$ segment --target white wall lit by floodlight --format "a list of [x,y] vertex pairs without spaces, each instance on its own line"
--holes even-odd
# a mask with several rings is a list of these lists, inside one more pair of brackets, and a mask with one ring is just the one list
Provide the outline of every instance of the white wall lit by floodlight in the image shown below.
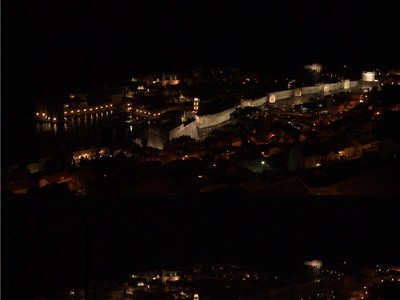
[[373,71],[363,71],[362,74],[362,81],[370,82],[374,82],[375,80],[375,72]]
[[275,103],[276,99],[276,95],[273,93],[272,92],[269,96],[269,103]]
[[345,89],[350,89],[350,80],[348,79],[344,79],[340,82],[342,83],[342,88]]

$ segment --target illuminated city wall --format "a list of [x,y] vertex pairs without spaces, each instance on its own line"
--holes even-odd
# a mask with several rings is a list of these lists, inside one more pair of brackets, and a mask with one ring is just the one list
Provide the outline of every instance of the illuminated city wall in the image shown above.
[[169,132],[169,140],[170,140],[183,136],[188,136],[194,139],[197,139],[198,137],[198,130],[196,121],[194,121],[186,125],[182,124],[177,127],[173,129]]
[[291,89],[289,90],[279,91],[274,93],[275,95],[276,100],[282,100],[280,99],[290,98],[293,94],[293,90]]
[[185,126],[183,123],[168,132],[161,127],[151,128],[147,131],[148,146],[151,147],[162,150],[167,142],[173,139],[178,138],[182,136],[188,136],[192,138],[197,140],[198,136],[198,128],[195,120]]
[[352,88],[356,87],[359,83],[358,81],[350,81],[350,88]]
[[234,107],[215,114],[209,115],[199,116],[195,116],[197,125],[200,128],[204,128],[216,125],[224,122],[229,120],[230,119],[230,115],[234,112],[236,108],[240,107],[242,106],[236,106]]
[[251,107],[252,105],[252,100],[250,99],[244,99],[242,100],[241,101],[241,106],[242,108],[247,107]]
[[262,98],[256,99],[251,101],[251,106],[256,107],[258,107],[266,104],[267,100],[267,99],[266,95],[265,97],[260,97]]
[[277,92],[269,93],[267,97],[268,97],[269,104],[270,103],[275,103],[275,101],[278,101],[282,99],[289,98],[293,95],[293,90],[291,89],[289,90],[279,91]]
[[252,100],[253,99],[247,99],[241,100],[241,106],[242,108],[247,107],[258,107],[266,104],[267,100],[267,96],[256,99]]
[[353,88],[355,88],[358,84],[359,86],[359,81],[351,81],[348,79],[346,79],[341,82],[341,88],[347,90]]
[[319,93],[321,88],[320,86],[309,86],[307,87],[302,87],[301,89],[302,95],[312,94],[315,93]]
[[[277,101],[291,98],[293,95],[297,96],[301,96],[311,94],[317,94],[321,92],[325,92],[326,93],[336,91],[344,88],[342,83],[336,83],[324,84],[316,86],[311,86],[294,89],[286,90],[270,93],[266,96],[254,100],[248,99],[243,99],[240,105],[218,113],[210,115],[196,116],[196,121],[198,128],[205,128],[217,125],[227,121],[230,119],[230,115],[236,108],[241,107],[258,107],[264,105],[268,102],[270,103],[274,103]],[[346,80],[345,86],[347,89],[356,87],[360,81],[350,81]]]
[[[199,116],[195,115],[195,121],[185,126],[182,124],[169,132],[169,140],[183,136],[189,136],[197,140],[200,135],[202,139],[206,137],[209,130],[213,127],[226,122],[231,119],[230,115],[234,112],[236,108],[251,107],[258,107],[266,104],[267,102],[274,103],[279,100],[290,99],[293,95],[300,96],[311,94],[316,94],[322,92],[326,93],[343,89],[343,83],[333,83],[329,84],[324,84],[317,86],[312,86],[269,93],[267,96],[252,100],[253,99],[245,99],[241,100],[241,104],[226,110],[214,114]],[[152,136],[149,140],[149,146],[162,149],[167,137],[163,137],[160,133],[158,136]],[[346,80],[346,87],[353,88],[358,85],[358,81],[350,81]],[[208,131],[204,131],[205,128]]]
[[345,79],[341,81],[342,86],[340,86],[344,89],[349,89],[350,87],[350,81],[349,79]]
[[341,89],[342,88],[342,84],[338,82],[338,83],[323,84],[322,87],[322,92],[326,92],[325,93]]
[[373,72],[363,71],[362,74],[362,81],[370,82],[374,82],[375,80],[375,72]]

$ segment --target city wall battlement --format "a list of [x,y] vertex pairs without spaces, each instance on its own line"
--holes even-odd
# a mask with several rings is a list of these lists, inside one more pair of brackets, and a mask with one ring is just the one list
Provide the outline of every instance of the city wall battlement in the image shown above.
[[281,100],[290,98],[294,96],[302,96],[312,94],[333,92],[343,90],[348,90],[357,86],[359,81],[351,81],[347,80],[340,83],[320,84],[322,85],[290,89],[286,90],[269,93],[265,96],[257,99],[245,99],[241,101],[241,104],[217,113],[213,114],[206,115],[200,116],[195,115],[196,123],[198,128],[205,128],[217,125],[227,121],[230,119],[230,115],[238,108],[242,107],[260,107],[269,103],[275,103]]
[[[296,88],[268,93],[264,96],[256,99],[242,99],[240,104],[217,113],[205,115],[195,115],[195,121],[185,126],[181,125],[173,129],[169,132],[169,136],[164,138],[164,143],[167,139],[171,140],[183,136],[189,136],[196,140],[203,140],[213,129],[222,124],[229,122],[231,118],[231,114],[238,108],[251,107],[262,107],[268,104],[273,104],[286,103],[288,100],[292,104],[296,103],[305,96],[315,94],[327,94],[332,92],[349,91],[350,89],[358,87],[360,82],[358,81],[343,80],[342,82]],[[164,147],[160,145],[157,147]]]

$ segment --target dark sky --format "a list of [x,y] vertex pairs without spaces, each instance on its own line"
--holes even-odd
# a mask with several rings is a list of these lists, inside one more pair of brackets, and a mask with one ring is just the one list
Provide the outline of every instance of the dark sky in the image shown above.
[[328,65],[343,64],[369,66],[398,64],[399,24],[395,2],[376,1],[372,4],[368,1],[307,1],[303,0],[259,1],[158,1],[154,0],[108,1],[6,0],[2,2],[3,88],[5,92],[18,90],[28,96],[77,86],[128,78],[138,72],[179,70],[183,68],[201,65],[236,65],[268,73],[291,71],[309,63],[319,62]]

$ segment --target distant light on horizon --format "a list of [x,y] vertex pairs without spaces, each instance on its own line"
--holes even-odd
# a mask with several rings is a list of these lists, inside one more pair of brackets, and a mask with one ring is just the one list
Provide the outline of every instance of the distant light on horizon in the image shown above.
[[311,261],[306,261],[304,264],[304,265],[314,267],[320,269],[322,266],[322,261],[320,260],[313,260]]

